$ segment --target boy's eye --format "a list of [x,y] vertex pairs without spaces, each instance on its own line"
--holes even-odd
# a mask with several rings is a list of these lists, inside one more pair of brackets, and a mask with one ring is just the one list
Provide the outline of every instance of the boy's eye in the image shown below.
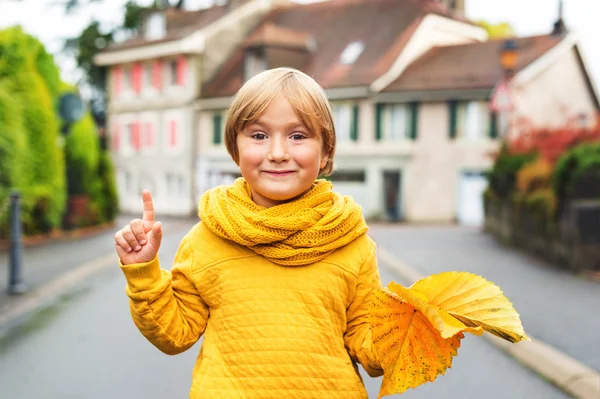
[[267,138],[266,134],[259,132],[258,133],[254,133],[251,137],[257,140],[263,140]]
[[293,140],[302,140],[307,137],[302,133],[293,133],[291,137],[292,137]]

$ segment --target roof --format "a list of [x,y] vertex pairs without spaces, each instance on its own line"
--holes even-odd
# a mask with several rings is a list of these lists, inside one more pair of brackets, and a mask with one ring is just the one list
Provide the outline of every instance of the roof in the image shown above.
[[[486,42],[439,47],[430,50],[414,62],[403,72],[401,76],[385,88],[383,92],[447,90],[486,89],[494,87],[496,83],[502,79],[503,73],[500,61],[500,51],[504,40],[491,40]],[[523,69],[558,44],[564,38],[561,36],[542,35],[515,39],[518,47],[518,59],[517,72]]]
[[312,36],[308,33],[280,27],[269,21],[262,25],[252,33],[245,43],[246,47],[261,46],[267,45],[272,46],[280,46],[290,48],[308,49],[310,46],[310,41],[312,40]]
[[[275,9],[266,15],[249,37],[255,36],[268,25],[272,31],[292,33],[284,35],[287,42],[310,36],[315,46],[302,70],[314,78],[326,89],[336,87],[352,87],[368,85],[388,70],[399,55],[424,16],[432,13],[441,15],[454,19],[464,20],[449,13],[446,8],[432,0],[333,0],[324,2]],[[234,95],[243,82],[244,51],[248,43],[244,43],[225,63],[213,80],[205,85],[202,91],[204,97],[224,97]],[[364,50],[352,65],[340,63],[340,56],[347,46],[354,42],[363,42]],[[264,44],[275,45],[272,38]]]
[[162,43],[183,38],[221,18],[229,11],[225,4],[224,6],[214,6],[209,8],[193,11],[179,10],[172,8],[165,10],[166,18],[166,34],[163,38],[155,40],[148,40],[144,39],[143,35],[118,43],[112,44],[101,52],[108,52]]

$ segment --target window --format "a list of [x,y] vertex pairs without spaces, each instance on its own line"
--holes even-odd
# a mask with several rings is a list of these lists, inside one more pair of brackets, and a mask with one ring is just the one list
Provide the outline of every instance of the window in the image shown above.
[[145,34],[145,40],[156,40],[160,39],[164,37],[166,33],[166,24],[165,15],[161,12],[155,12],[148,17],[146,21]]
[[138,130],[135,122],[132,122],[127,124],[127,134],[128,138],[129,148],[136,150],[139,148],[139,139]]
[[150,122],[146,122],[144,126],[144,139],[143,144],[145,148],[150,148],[154,147],[155,143],[155,133],[153,124]]
[[357,170],[355,171],[346,170],[342,171],[336,171],[330,176],[325,179],[335,182],[360,182],[364,183],[366,180],[366,174],[364,170]]
[[129,91],[132,90],[133,86],[132,77],[132,72],[131,67],[128,66],[123,69],[123,75],[124,87],[125,91]]
[[181,175],[170,173],[166,173],[165,178],[166,182],[167,194],[171,197],[175,196],[176,197],[183,197],[186,193],[185,178]]
[[152,64],[146,64],[144,65],[143,80],[143,88],[146,89],[151,88],[153,85],[153,68]]
[[220,111],[213,113],[212,118],[212,122],[213,132],[212,141],[213,145],[221,145],[223,142],[224,130],[225,126],[224,117],[223,118],[224,112]]
[[149,190],[155,197],[157,193],[154,177],[150,174],[149,174],[142,172],[140,176],[139,177],[139,185],[136,193],[140,193],[145,189]]
[[170,85],[174,86],[178,84],[178,72],[177,61],[173,60],[168,62],[168,69],[169,77],[168,82],[169,80]]
[[355,63],[355,62],[362,53],[364,49],[364,43],[357,41],[349,44],[344,50],[340,56],[340,62],[343,64],[350,65]]
[[376,109],[376,136],[377,140],[393,141],[416,140],[417,136],[417,129],[418,107],[418,103],[411,103],[409,104],[377,104]]
[[488,106],[485,102],[477,101],[453,101],[449,101],[449,135],[451,139],[458,138],[462,138],[466,140],[480,140],[487,137],[494,138],[498,137],[498,124],[497,115],[489,110]]
[[135,189],[133,179],[131,173],[127,171],[126,170],[123,174],[123,178],[124,182],[125,192],[130,193],[132,193]]
[[332,103],[332,109],[337,141],[341,142],[358,141],[358,128],[359,108],[357,104],[345,103]]
[[266,70],[267,68],[266,61],[264,57],[261,53],[256,51],[248,50],[246,53],[244,63],[244,68],[245,80],[249,79],[255,75]]

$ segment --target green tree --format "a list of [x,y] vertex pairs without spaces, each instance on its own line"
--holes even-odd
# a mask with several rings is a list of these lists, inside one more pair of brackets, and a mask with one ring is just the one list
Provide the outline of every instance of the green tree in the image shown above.
[[[61,148],[57,145],[59,137],[59,121],[55,111],[56,95],[60,82],[57,69],[52,58],[38,40],[22,31],[19,26],[0,31],[0,80],[3,84],[4,98],[3,114],[0,118],[0,133],[3,137],[4,151],[10,151],[11,146],[19,148],[21,152],[12,155],[9,161],[15,173],[11,172],[11,177],[3,180],[12,187],[20,188],[23,194],[23,211],[28,217],[23,219],[25,231],[46,231],[59,226],[65,203],[65,191],[64,161]],[[16,111],[14,115],[8,114],[10,108]]]
[[[95,20],[93,21],[76,37],[66,40],[64,47],[65,51],[75,56],[78,66],[84,71],[85,77],[85,83],[89,84],[94,90],[96,95],[104,98],[104,94],[106,82],[106,75],[105,68],[100,66],[94,65],[93,59],[95,55],[113,42],[118,33],[133,34],[142,22],[143,14],[152,9],[170,7],[183,8],[185,2],[181,0],[176,1],[156,0],[148,7],[138,5],[136,1],[132,0],[128,0],[124,7],[124,16],[120,25],[114,29],[108,30],[102,30],[100,22]],[[92,3],[101,2],[105,0],[70,0],[65,5],[67,12],[73,12]]]

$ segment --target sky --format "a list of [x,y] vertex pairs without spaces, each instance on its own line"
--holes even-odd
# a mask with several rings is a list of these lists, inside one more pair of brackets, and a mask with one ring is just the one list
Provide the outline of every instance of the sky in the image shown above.
[[[66,16],[61,5],[66,0],[0,0],[0,28],[19,24],[29,33],[39,38],[56,58],[62,70],[63,79],[73,83],[80,77],[73,59],[60,54],[64,39],[78,35],[93,18],[97,18],[107,29],[119,25],[123,17],[122,7],[126,0],[105,0],[100,4],[94,4],[71,16]],[[507,22],[511,24],[519,36],[524,36],[548,33],[557,19],[559,0],[466,0],[466,15],[473,20],[485,20],[492,23]],[[597,19],[600,14],[600,0],[564,0],[564,18],[567,26],[579,36],[580,48],[586,61],[596,87],[600,87],[600,46],[594,44],[594,40],[600,37],[600,24]],[[204,7],[213,0],[187,0],[187,5],[192,8]],[[138,0],[139,4],[148,5],[153,0]],[[295,0],[302,3],[311,2],[315,0]]]

